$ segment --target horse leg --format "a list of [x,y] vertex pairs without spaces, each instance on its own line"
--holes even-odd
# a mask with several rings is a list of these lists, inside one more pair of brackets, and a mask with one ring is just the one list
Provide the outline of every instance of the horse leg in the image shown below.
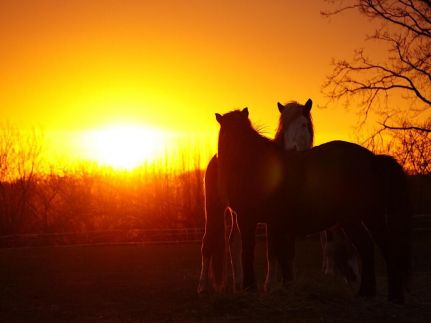
[[295,240],[294,235],[283,231],[280,227],[272,224],[267,224],[267,242],[268,268],[267,279],[265,283],[265,290],[270,291],[276,285],[277,277],[277,268],[280,267],[283,280],[283,286],[286,287],[293,279],[294,275],[293,264],[295,253]]
[[243,274],[241,260],[241,234],[238,226],[237,215],[231,210],[231,215],[232,223],[231,230],[229,238],[229,248],[231,261],[233,280],[233,285],[234,291],[238,291],[242,289],[243,279]]
[[276,289],[277,285],[278,271],[278,263],[277,258],[276,245],[273,232],[271,234],[271,227],[268,223],[266,226],[267,256],[267,271],[265,283],[264,288],[265,292],[270,292]]
[[333,275],[337,273],[334,254],[335,254],[334,247],[335,249],[334,238],[331,229],[327,229],[320,233],[320,239],[322,250],[322,270],[324,274],[331,274]]
[[[201,249],[201,268],[199,281],[197,290],[198,294],[204,294],[209,292],[210,281],[209,280],[210,260],[210,256],[209,256],[207,251],[202,248]],[[202,243],[203,247],[204,243]]]
[[368,232],[361,222],[352,223],[344,224],[342,226],[347,235],[351,240],[354,246],[355,246],[362,261],[362,267],[360,287],[359,286],[358,296],[372,297],[376,295],[376,279],[375,274],[374,251],[374,245],[372,240]]
[[[200,294],[208,292],[212,283],[214,289],[219,291],[223,288],[225,279],[224,274],[225,252],[224,223],[217,223],[221,221],[215,221],[207,220],[205,233],[202,241],[201,252],[202,259],[200,277],[197,291]],[[216,213],[222,220],[224,216],[224,209],[220,208]]]
[[340,227],[334,227],[321,232],[320,236],[323,252],[323,265],[322,267],[325,274],[339,274],[343,276],[345,280],[349,285],[358,279],[359,275],[358,259],[358,255],[351,242]]
[[200,276],[197,291],[200,295],[209,291],[211,281],[215,290],[223,290],[225,282],[225,231],[224,215],[226,207],[221,200],[218,191],[218,181],[217,158],[213,157],[208,165],[205,176],[205,233],[202,241],[201,250],[202,259]]
[[[400,165],[392,157],[381,155],[377,155],[375,159],[376,173],[380,176],[379,181],[380,205],[383,206],[375,220],[378,224],[374,224],[375,238],[382,240],[380,243],[382,246],[387,259],[388,287],[388,300],[395,303],[404,303],[404,291],[408,282],[411,262],[411,210],[409,190],[406,175]],[[370,227],[373,227],[373,223],[370,223]],[[381,233],[386,231],[386,235]]]
[[251,215],[249,214],[243,214],[241,213],[238,217],[238,223],[240,230],[241,234],[242,256],[243,282],[243,290],[254,290],[257,288],[256,283],[254,269],[254,259],[255,237],[256,223],[255,221],[251,221],[246,217]]
[[283,248],[279,251],[278,257],[282,273],[283,281],[283,287],[287,287],[289,283],[293,281],[294,275],[294,270],[293,263],[294,265],[295,247],[295,238],[292,233],[287,235],[283,237],[282,242],[279,247]]
[[[396,244],[396,241],[391,241],[389,233],[385,222],[385,218],[377,214],[373,214],[374,216],[368,218],[364,221],[372,235],[374,240],[381,251],[386,263],[388,279],[388,297],[390,301],[402,303],[404,300],[404,287],[402,283],[402,278],[400,275],[398,256],[399,248],[391,248],[391,244]],[[398,239],[401,237],[395,237]]]

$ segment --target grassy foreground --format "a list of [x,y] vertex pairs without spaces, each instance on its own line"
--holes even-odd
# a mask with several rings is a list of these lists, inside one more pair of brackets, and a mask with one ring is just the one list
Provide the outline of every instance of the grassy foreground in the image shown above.
[[[431,318],[431,240],[423,233],[421,237],[416,237],[414,248],[414,264],[410,293],[405,306],[396,306],[386,302],[386,284],[384,268],[378,258],[378,295],[376,299],[366,300],[355,298],[353,290],[337,277],[325,276],[320,273],[320,247],[317,240],[302,240],[297,245],[296,280],[289,291],[264,296],[261,292],[241,295],[224,294],[199,297],[195,293],[200,263],[200,246],[195,244],[88,246],[0,249],[0,322],[232,322],[429,322]],[[259,241],[257,253],[257,273],[262,284],[264,272],[264,259],[263,244]]]

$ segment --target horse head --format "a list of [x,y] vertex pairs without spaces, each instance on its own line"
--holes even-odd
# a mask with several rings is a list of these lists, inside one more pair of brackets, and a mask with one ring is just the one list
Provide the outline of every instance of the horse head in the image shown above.
[[246,108],[245,108],[241,110],[235,110],[222,115],[223,114],[215,113],[216,119],[222,128],[223,127],[229,128],[240,127],[245,127],[243,126],[250,127],[251,125],[248,116],[249,114],[247,106]]
[[311,148],[313,144],[314,134],[312,118],[311,116],[312,100],[308,99],[304,106],[294,101],[290,102],[284,105],[278,102],[278,109],[280,112],[279,126],[274,140],[281,145],[287,150],[293,150],[302,151]]

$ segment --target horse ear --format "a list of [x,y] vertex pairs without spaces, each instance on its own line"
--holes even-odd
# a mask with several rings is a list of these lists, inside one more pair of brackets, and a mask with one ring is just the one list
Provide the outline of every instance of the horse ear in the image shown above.
[[224,117],[220,114],[219,113],[215,113],[216,119],[221,125],[221,122],[223,118]]
[[246,117],[248,117],[249,113],[247,106],[246,108],[245,108],[240,112]]
[[305,106],[304,106],[307,112],[311,112],[310,111],[312,107],[312,100],[310,99],[308,99],[305,104]]
[[278,101],[277,106],[279,111],[281,114],[286,107],[282,104],[279,102]]

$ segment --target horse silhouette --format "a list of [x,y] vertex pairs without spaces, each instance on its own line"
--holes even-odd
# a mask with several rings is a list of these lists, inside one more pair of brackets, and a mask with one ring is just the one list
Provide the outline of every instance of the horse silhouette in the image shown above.
[[[313,147],[314,129],[311,114],[312,100],[308,99],[304,106],[295,101],[284,104],[278,103],[277,106],[280,113],[279,122],[274,141],[286,150],[295,150],[302,151]],[[357,252],[350,240],[346,237],[341,228],[333,228],[321,232],[321,239],[323,254],[323,262],[322,269],[327,274],[341,274],[349,284],[357,280],[359,273],[359,268]],[[219,269],[218,276],[220,281],[222,274],[224,255],[223,238],[225,234],[222,222],[213,220],[214,216],[223,219],[224,213],[217,203],[206,203],[206,231],[202,243],[202,264],[198,290],[199,294],[209,290],[211,272],[215,272],[214,267]],[[241,243],[239,230],[236,219],[236,214],[230,211],[232,224],[229,239],[229,252],[232,268],[233,285],[235,290],[242,289]],[[217,200],[217,181],[209,179],[216,177],[217,167],[208,167],[206,174],[206,182],[207,202]],[[268,261],[268,266],[265,284],[265,291],[271,291],[279,285],[278,264]],[[215,165],[216,157],[215,155],[209,165]],[[219,227],[212,227],[212,223],[218,223]],[[210,248],[213,242],[219,242]],[[216,281],[211,282],[217,287]],[[215,210],[210,209],[215,205]]]
[[[231,210],[226,210],[218,193],[217,158],[215,155],[211,160],[207,168],[205,178],[205,209],[206,213],[205,230],[205,234],[203,238],[201,251],[202,255],[201,271],[198,288],[198,293],[202,293],[208,291],[211,283],[217,291],[224,288],[225,254],[225,227],[224,218],[225,212],[229,213],[231,217],[231,229],[229,237],[229,252],[232,268],[233,286],[235,290],[240,290],[242,285],[241,244],[240,234],[236,218],[236,214]],[[314,136],[313,124],[310,111],[312,106],[312,102],[310,98],[303,106],[294,100],[284,105],[278,102],[278,108],[280,112],[279,124],[274,141],[278,144],[282,146],[287,150],[294,149],[301,151],[312,147]],[[265,290],[271,290],[277,282],[277,264],[268,262],[267,276],[265,286]]]
[[405,285],[407,281],[410,259],[410,221],[411,215],[405,174],[397,162],[389,156],[377,155],[358,145],[340,141],[330,142],[302,152],[295,151],[287,152],[279,145],[258,133],[252,126],[248,116],[248,109],[215,115],[220,126],[217,161],[218,183],[217,194],[221,199],[220,208],[224,210],[227,206],[237,213],[237,221],[241,234],[243,278],[244,289],[254,289],[256,284],[253,266],[254,259],[255,227],[258,222],[267,223],[268,257],[269,261],[277,261],[281,268],[284,285],[292,279],[292,264],[294,257],[294,246],[296,237],[324,230],[339,224],[356,247],[362,261],[361,283],[358,294],[364,296],[373,296],[376,292],[376,283],[374,269],[374,248],[371,235],[381,249],[387,265],[388,277],[388,299],[395,302],[403,302]]

